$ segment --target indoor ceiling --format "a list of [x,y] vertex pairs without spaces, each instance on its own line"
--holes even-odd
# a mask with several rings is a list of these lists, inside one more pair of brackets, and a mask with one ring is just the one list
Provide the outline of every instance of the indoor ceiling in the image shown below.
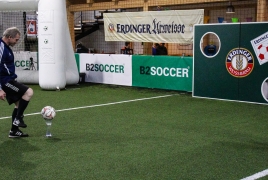
[[[87,0],[67,0],[72,4],[87,4]],[[109,2],[113,0],[91,0],[96,3],[103,2]]]

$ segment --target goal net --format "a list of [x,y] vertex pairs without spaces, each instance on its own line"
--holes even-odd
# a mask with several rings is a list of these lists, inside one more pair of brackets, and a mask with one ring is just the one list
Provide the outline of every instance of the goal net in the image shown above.
[[12,27],[16,27],[20,30],[21,34],[21,37],[17,44],[13,47],[11,47],[14,53],[15,59],[15,65],[17,70],[38,70],[38,60],[37,56],[38,48],[38,38],[37,34],[38,26],[37,15],[36,11],[31,10],[33,11],[9,10],[11,11],[0,11],[0,33],[2,37],[3,33],[7,28]]
[[13,51],[29,51],[36,52],[38,49],[38,41],[37,32],[38,26],[37,19],[37,15],[36,11],[5,11],[7,12],[0,11],[0,29],[1,37],[3,33],[7,28],[15,26],[15,27],[19,28],[19,29],[21,33],[21,38],[17,45],[13,47]]

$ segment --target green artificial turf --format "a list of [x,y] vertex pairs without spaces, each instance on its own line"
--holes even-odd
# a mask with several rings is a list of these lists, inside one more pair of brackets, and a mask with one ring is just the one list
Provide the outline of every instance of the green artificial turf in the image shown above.
[[[36,85],[30,85],[35,93],[25,113],[25,123],[29,126],[22,131],[29,133],[30,137],[17,139],[7,138],[11,122],[10,118],[3,118],[11,115],[14,106],[8,106],[6,102],[0,102],[0,167],[0,179],[20,179],[24,180],[49,179],[71,179],[130,180],[196,179],[235,180],[243,178],[264,170],[268,168],[268,152],[267,111],[268,106],[244,103],[194,98],[190,94],[171,91],[93,84],[85,84],[77,86],[69,86],[66,90],[56,91],[45,91]],[[45,138],[46,125],[40,114],[31,114],[38,113],[45,105],[51,105],[57,110],[57,114],[52,124],[52,138]],[[150,98],[171,95],[159,98]]]

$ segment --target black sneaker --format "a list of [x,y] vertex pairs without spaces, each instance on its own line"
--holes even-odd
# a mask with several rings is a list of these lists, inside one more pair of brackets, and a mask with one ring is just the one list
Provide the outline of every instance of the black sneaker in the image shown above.
[[23,118],[25,116],[23,116],[19,119],[15,118],[13,122],[13,125],[24,128],[25,128],[28,126],[24,123]]
[[19,129],[15,131],[10,131],[9,136],[9,138],[13,138],[24,137],[28,137],[29,135],[24,133],[20,130]]

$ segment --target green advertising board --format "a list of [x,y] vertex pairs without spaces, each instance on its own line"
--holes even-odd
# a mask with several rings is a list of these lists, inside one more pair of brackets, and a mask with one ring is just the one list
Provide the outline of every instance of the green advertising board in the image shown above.
[[75,53],[75,57],[76,63],[78,70],[79,73],[80,71],[80,57],[78,53]]
[[174,90],[187,91],[192,92],[192,66],[193,62],[192,57],[167,56],[150,56],[132,55],[132,86],[152,88],[165,89]]
[[[194,61],[193,96],[228,100],[257,103],[268,103],[268,62],[268,34],[268,23],[221,23],[217,24],[196,25],[194,28]],[[209,56],[204,52],[201,45],[203,42],[202,36],[211,33],[218,37],[219,42],[217,46],[217,52],[215,55]]]

